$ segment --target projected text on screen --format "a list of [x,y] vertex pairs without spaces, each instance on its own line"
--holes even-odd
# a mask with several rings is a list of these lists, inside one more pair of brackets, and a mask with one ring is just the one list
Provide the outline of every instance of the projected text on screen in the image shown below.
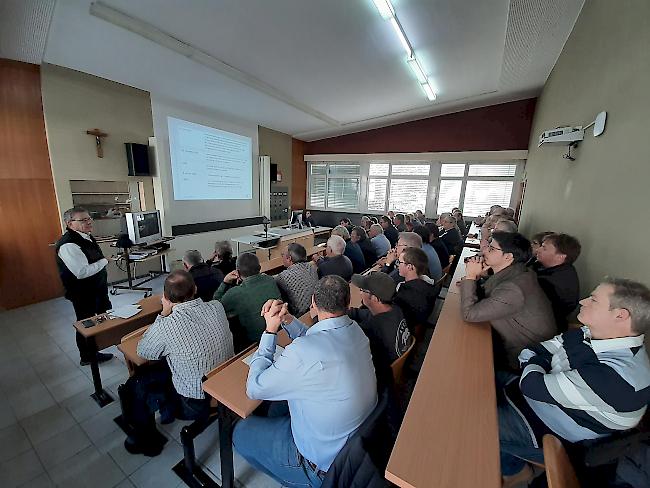
[[169,138],[174,200],[219,200],[230,199],[235,200],[252,199],[252,138],[173,118],[168,116]]

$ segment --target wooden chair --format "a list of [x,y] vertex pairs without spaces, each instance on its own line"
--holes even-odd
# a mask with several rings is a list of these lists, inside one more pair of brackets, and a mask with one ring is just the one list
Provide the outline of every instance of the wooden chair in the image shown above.
[[391,368],[394,380],[395,385],[401,384],[403,373],[404,364],[413,350],[416,341],[414,336],[411,336],[409,346],[402,356],[397,359],[391,364]]
[[547,483],[549,488],[580,488],[580,484],[570,460],[566,451],[560,440],[552,434],[546,434],[543,438],[543,450],[545,463]]

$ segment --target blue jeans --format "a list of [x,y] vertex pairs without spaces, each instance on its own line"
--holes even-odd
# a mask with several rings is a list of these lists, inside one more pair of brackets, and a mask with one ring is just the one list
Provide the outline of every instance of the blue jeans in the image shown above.
[[233,432],[233,444],[238,453],[257,469],[265,473],[283,485],[290,487],[310,487],[317,488],[321,486],[323,479],[312,470],[297,449],[292,435],[289,415],[272,416],[280,412],[272,406],[269,410],[269,417],[251,416],[238,422]]
[[500,454],[502,475],[507,476],[515,474],[522,470],[528,461],[543,463],[543,450],[541,444],[537,449],[533,443],[527,426],[513,405],[508,402],[504,393],[503,388],[511,381],[517,381],[518,377],[510,373],[496,371],[497,408],[499,427]]

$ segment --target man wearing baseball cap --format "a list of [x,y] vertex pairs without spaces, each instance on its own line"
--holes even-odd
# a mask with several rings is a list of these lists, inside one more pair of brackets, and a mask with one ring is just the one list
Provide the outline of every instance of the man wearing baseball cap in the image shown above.
[[402,311],[399,306],[392,304],[396,289],[396,285],[393,279],[385,273],[379,272],[373,272],[366,276],[358,274],[352,275],[352,283],[361,289],[362,302],[368,308],[350,308],[347,316],[358,322],[368,338],[377,376],[380,382],[390,381],[391,374],[390,365],[408,349],[410,334]]

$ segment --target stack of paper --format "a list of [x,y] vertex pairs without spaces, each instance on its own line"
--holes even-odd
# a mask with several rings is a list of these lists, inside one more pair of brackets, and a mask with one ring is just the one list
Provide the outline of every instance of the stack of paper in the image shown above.
[[[273,361],[276,361],[280,355],[281,355],[284,350],[283,346],[276,345],[276,349],[273,357]],[[252,360],[253,356],[257,351],[257,349],[244,358],[243,357],[242,361],[249,366]]]
[[110,315],[114,317],[126,319],[131,317],[139,313],[141,309],[140,305],[125,305],[113,309],[112,311],[109,311]]

